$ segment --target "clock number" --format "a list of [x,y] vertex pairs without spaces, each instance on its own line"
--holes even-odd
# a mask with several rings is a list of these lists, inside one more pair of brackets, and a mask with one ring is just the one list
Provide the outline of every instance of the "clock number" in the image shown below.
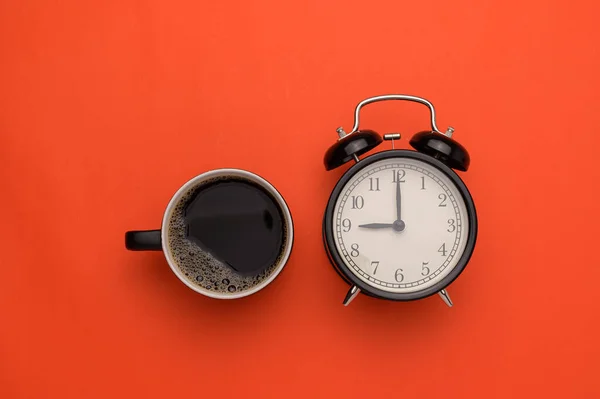
[[443,193],[442,193],[438,195],[438,197],[441,201],[439,205],[437,206],[442,207],[446,207],[447,205],[445,203],[447,199],[447,195]]
[[393,176],[393,183],[397,183],[399,181],[400,183],[405,182],[404,179],[406,173],[405,170],[401,169],[397,170],[399,171],[393,171],[394,175]]
[[402,274],[403,270],[401,269],[397,269],[395,273],[395,280],[398,282],[402,282],[404,279],[404,275]]
[[363,197],[359,195],[360,196],[352,196],[352,209],[362,209],[364,205],[364,201]]
[[375,178],[370,178],[369,177],[370,185],[369,191],[380,191],[379,186],[379,177]]
[[425,176],[421,176],[421,190],[425,190]]
[[447,252],[446,248],[445,247],[445,243],[437,250],[443,255],[441,256],[446,256]]
[[372,261],[371,264],[371,266],[375,266],[374,267],[373,275],[375,275],[379,264],[381,262],[377,261]]
[[355,243],[351,245],[351,251],[350,253],[352,257],[357,257],[359,254],[359,250],[358,252],[359,247],[358,244]]
[[424,276],[425,276],[429,275],[430,271],[430,268],[426,266],[427,264],[428,266],[429,262],[422,262],[422,270],[421,274]]
[[342,225],[344,229],[343,231],[346,232],[350,231],[351,227],[351,223],[350,219],[347,219],[347,218],[342,221]]
[[450,232],[454,232],[456,229],[455,220],[453,219],[448,219],[449,226],[447,231]]

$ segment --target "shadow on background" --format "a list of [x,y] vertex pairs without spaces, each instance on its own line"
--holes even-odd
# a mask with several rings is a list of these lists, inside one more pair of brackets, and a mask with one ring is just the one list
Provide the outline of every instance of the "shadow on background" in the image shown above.
[[[136,302],[147,308],[152,317],[144,319],[144,323],[154,323],[156,328],[175,328],[178,334],[186,334],[188,342],[207,336],[225,339],[263,342],[285,334],[294,345],[314,345],[320,342],[324,345],[352,344],[367,350],[388,351],[391,344],[401,349],[410,346],[424,347],[445,338],[449,331],[464,319],[465,304],[461,302],[461,289],[450,287],[450,293],[457,306],[450,308],[436,295],[418,301],[396,302],[378,299],[359,294],[346,308],[342,303],[349,286],[341,280],[332,267],[318,259],[314,261],[322,266],[314,269],[307,269],[305,264],[292,257],[280,275],[268,286],[259,292],[244,298],[229,300],[212,299],[195,292],[183,284],[172,272],[162,252],[129,254],[128,276],[129,284],[135,284]],[[305,339],[308,333],[313,338]],[[306,350],[315,350],[312,346]]]
[[208,323],[215,327],[221,325],[227,327],[234,324],[238,326],[251,325],[258,325],[273,317],[272,313],[285,304],[283,289],[279,289],[283,279],[287,278],[289,263],[272,283],[260,291],[247,297],[228,300],[211,298],[194,291],[181,282],[172,271],[162,253],[158,252],[155,253],[139,253],[137,259],[133,256],[127,256],[131,262],[128,266],[128,279],[134,281],[137,295],[148,298],[141,301],[160,301],[166,309],[179,315],[183,319],[193,319]]

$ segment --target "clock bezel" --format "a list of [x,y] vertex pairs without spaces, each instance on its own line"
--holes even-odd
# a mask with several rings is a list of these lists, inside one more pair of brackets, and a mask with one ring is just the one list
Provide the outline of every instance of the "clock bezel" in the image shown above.
[[[471,194],[463,181],[454,170],[432,156],[411,150],[401,149],[392,149],[373,154],[361,160],[346,171],[337,183],[329,197],[323,220],[323,237],[326,251],[330,262],[341,277],[348,283],[356,286],[365,294],[377,298],[398,301],[408,301],[420,299],[433,295],[450,285],[464,270],[472,256],[477,238],[478,229],[476,208]],[[344,262],[336,247],[334,239],[334,221],[333,214],[335,205],[342,190],[351,178],[373,163],[382,160],[391,158],[408,158],[420,160],[436,168],[450,179],[455,186],[465,202],[469,224],[469,228],[466,245],[462,254],[456,265],[449,274],[436,284],[418,291],[406,293],[394,293],[385,291],[367,283],[356,276]]]

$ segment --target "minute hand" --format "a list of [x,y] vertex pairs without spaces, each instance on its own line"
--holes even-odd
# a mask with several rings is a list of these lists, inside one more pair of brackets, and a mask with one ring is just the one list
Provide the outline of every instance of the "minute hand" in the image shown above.
[[396,201],[397,221],[401,221],[401,195],[400,184],[400,180],[398,177],[396,188]]
[[369,224],[365,224],[359,225],[359,227],[375,229],[392,228],[394,227],[394,224],[384,223],[371,223]]

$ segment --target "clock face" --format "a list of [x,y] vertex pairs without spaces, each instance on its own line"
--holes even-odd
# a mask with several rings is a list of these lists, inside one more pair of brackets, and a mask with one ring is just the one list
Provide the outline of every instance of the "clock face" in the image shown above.
[[353,274],[368,285],[392,293],[410,293],[428,288],[442,281],[457,265],[466,247],[470,228],[466,205],[460,191],[453,181],[439,169],[424,161],[406,157],[388,158],[369,163],[352,176],[342,188],[333,208],[333,241],[342,260]]

